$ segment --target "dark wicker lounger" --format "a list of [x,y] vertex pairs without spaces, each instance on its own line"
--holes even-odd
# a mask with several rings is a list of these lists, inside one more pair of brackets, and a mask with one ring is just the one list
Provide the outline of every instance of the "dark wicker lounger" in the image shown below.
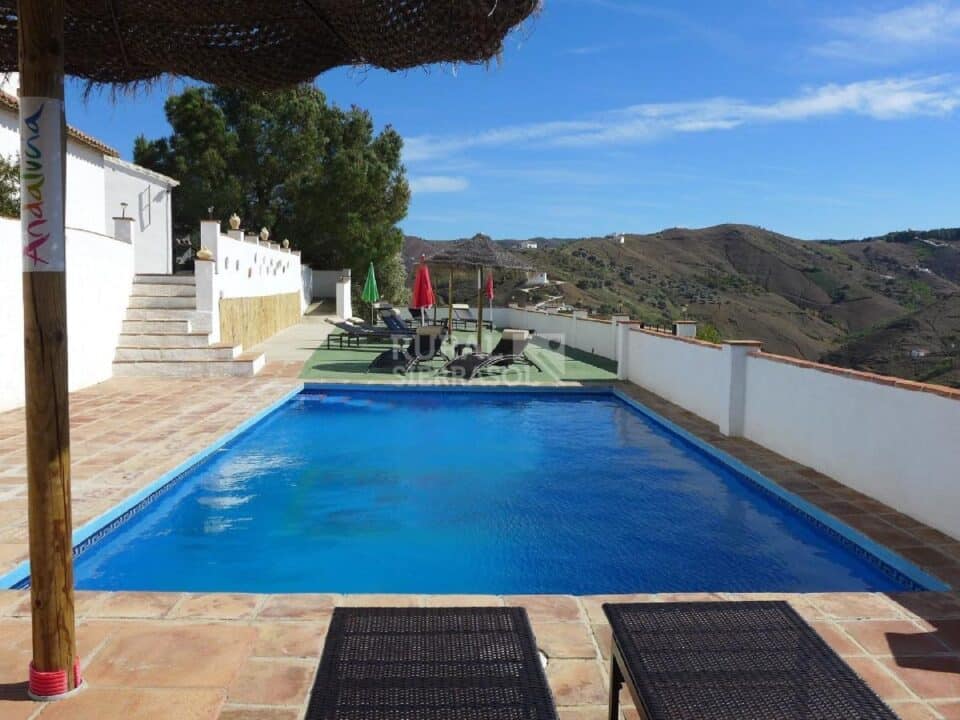
[[621,685],[626,682],[641,717],[652,720],[896,720],[896,716],[826,644],[786,602],[753,602],[609,604],[603,605],[613,631],[610,702],[610,719],[618,718],[618,698]]
[[558,720],[525,611],[521,608],[337,608],[334,612],[305,720],[489,720],[493,719]]

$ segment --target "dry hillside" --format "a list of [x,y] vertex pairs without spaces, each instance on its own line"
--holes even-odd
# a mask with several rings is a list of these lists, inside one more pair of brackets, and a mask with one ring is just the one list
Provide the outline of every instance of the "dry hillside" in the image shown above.
[[[560,288],[567,303],[602,314],[622,311],[654,324],[686,316],[716,328],[722,337],[760,339],[770,351],[937,382],[960,384],[960,300],[960,231],[907,232],[853,242],[805,242],[753,226],[725,225],[700,230],[672,229],[649,235],[626,235],[622,246],[614,237],[545,242],[538,250],[522,251],[523,256],[554,279],[567,281]],[[514,275],[498,278],[498,301],[523,301],[529,296],[519,291],[524,278]],[[410,260],[432,252],[437,243],[409,237],[407,255]],[[458,283],[454,297],[463,301],[475,294],[474,285],[465,275]]]

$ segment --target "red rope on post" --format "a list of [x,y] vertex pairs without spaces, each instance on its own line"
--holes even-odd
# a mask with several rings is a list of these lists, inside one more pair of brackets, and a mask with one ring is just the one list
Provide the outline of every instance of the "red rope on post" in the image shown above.
[[[31,660],[29,667],[29,681],[28,690],[32,698],[51,698],[63,695],[69,691],[67,671],[61,670],[46,672],[38,671]],[[79,656],[73,663],[74,688],[79,688],[82,683],[82,676]]]

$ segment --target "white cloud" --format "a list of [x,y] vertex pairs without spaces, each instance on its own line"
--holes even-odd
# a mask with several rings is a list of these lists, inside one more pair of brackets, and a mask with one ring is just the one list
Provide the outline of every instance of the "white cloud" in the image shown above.
[[831,84],[809,89],[796,96],[765,103],[755,103],[729,98],[714,98],[691,102],[639,104],[597,116],[588,120],[566,120],[496,128],[469,135],[453,136],[420,136],[407,139],[405,146],[405,160],[412,162],[450,156],[474,148],[526,145],[572,147],[611,146],[650,141],[670,135],[727,131],[746,125],[794,122],[826,117],[848,115],[884,120],[923,116],[947,116],[960,107],[960,84],[950,75],[922,77],[893,78],[844,84]]
[[570,48],[565,50],[563,54],[582,56],[600,54],[619,49],[624,46],[620,43],[609,43],[605,44],[589,45]]
[[409,184],[412,192],[421,194],[428,193],[453,193],[462,192],[468,189],[469,183],[467,179],[463,177],[437,176],[415,176],[410,179]]
[[913,55],[926,54],[949,45],[960,45],[960,5],[954,0],[925,0],[894,9],[875,13],[862,13],[832,18],[826,22],[827,28],[834,34],[834,38],[813,48],[814,53],[824,56],[870,62],[889,62],[901,60]]

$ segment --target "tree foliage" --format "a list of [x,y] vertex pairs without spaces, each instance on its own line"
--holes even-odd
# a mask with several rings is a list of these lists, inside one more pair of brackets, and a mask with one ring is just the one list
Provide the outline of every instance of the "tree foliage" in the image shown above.
[[705,323],[699,323],[697,327],[697,339],[716,344],[720,344],[723,340],[720,332],[713,324],[703,322]]
[[17,157],[6,158],[0,155],[0,217],[16,218],[20,216],[20,180],[19,161]]
[[402,139],[391,127],[376,134],[370,113],[356,107],[346,110],[328,104],[322,92],[308,85],[286,91],[269,93],[216,88],[191,88],[167,101],[165,110],[174,134],[167,138],[135,140],[135,162],[180,180],[181,185],[175,192],[173,210],[174,232],[179,236],[196,233],[200,219],[207,218],[210,207],[214,217],[225,221],[235,211],[248,229],[269,228],[274,239],[289,238],[293,246],[302,250],[304,262],[331,269],[350,268],[359,277],[371,260],[378,266],[391,262],[402,248],[403,236],[396,224],[406,215],[410,194],[401,161]]

